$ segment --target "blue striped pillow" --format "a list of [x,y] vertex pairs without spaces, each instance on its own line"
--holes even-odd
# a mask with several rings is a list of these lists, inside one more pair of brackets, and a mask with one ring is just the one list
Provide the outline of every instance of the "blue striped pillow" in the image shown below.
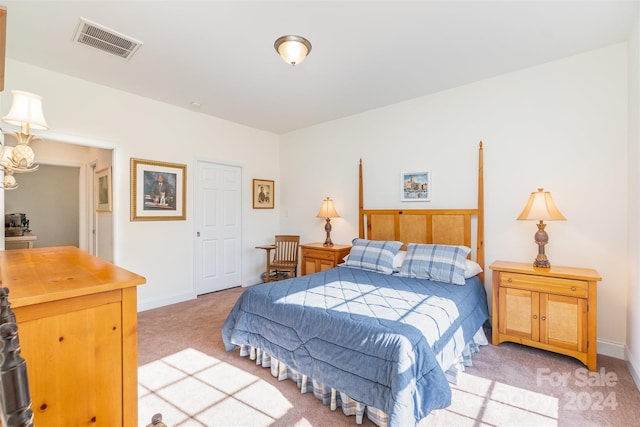
[[405,277],[428,279],[459,285],[465,285],[466,256],[471,252],[470,248],[463,246],[437,245],[424,244],[408,244],[406,256],[398,275]]
[[393,271],[393,261],[394,257],[402,245],[402,242],[392,241],[377,241],[355,238],[352,243],[353,244],[346,262],[342,265],[363,269],[377,271],[386,274],[391,274]]

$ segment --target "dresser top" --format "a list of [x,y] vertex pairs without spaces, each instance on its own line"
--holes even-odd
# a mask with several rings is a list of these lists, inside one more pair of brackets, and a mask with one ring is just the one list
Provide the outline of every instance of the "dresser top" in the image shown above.
[[320,249],[330,251],[339,251],[351,248],[351,245],[337,244],[332,245],[334,246],[323,246],[323,242],[315,242],[311,243],[301,244],[300,247],[310,249]]
[[12,307],[18,307],[87,295],[145,284],[145,278],[80,250],[72,246],[66,246],[4,251],[0,251],[0,286],[9,288],[9,297]]
[[534,267],[532,263],[528,263],[504,261],[496,261],[488,267],[492,270],[497,271],[502,271],[553,277],[571,278],[575,279],[599,281],[603,279],[596,270],[587,268],[580,268],[561,266],[552,266],[549,268],[542,268]]

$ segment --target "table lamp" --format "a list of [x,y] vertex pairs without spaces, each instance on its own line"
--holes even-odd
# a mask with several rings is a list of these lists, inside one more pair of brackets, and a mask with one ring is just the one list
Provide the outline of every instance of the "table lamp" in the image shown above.
[[538,230],[535,234],[534,239],[538,247],[538,253],[536,258],[533,263],[534,267],[549,268],[550,263],[545,254],[544,248],[548,241],[548,235],[545,229],[546,224],[543,223],[544,220],[566,220],[566,218],[562,215],[553,202],[550,192],[545,192],[542,188],[538,188],[538,192],[532,192],[528,201],[522,213],[518,216],[517,220],[535,220],[540,222],[537,224]]
[[326,220],[325,228],[326,234],[326,239],[322,246],[333,246],[330,236],[331,229],[330,218],[339,218],[339,215],[335,209],[332,199],[330,197],[326,197],[323,201],[322,206],[320,210],[317,215],[318,218],[325,218]]

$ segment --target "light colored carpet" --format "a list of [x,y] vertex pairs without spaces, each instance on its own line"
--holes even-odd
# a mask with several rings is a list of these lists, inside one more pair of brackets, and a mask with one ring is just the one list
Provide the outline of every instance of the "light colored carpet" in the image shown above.
[[[139,313],[139,426],[146,426],[154,413],[161,412],[167,426],[229,427],[236,426],[346,426],[355,427],[355,417],[345,417],[338,408],[334,413],[309,394],[301,394],[292,381],[278,382],[270,373],[247,358],[241,358],[237,351],[225,353],[220,334],[221,325],[244,288],[235,288],[202,296],[195,300]],[[578,361],[568,357],[511,343],[504,343],[498,346],[484,346],[473,358],[473,367],[468,368],[453,389],[453,404],[422,421],[419,426],[536,426],[640,426],[640,392],[633,381],[624,360],[598,355],[598,372],[591,373]],[[374,425],[365,418],[364,426]]]

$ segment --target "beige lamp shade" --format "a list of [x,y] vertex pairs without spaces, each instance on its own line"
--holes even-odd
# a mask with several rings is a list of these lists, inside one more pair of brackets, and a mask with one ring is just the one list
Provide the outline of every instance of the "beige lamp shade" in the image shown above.
[[517,218],[519,220],[534,220],[538,221],[559,220],[567,220],[558,209],[553,201],[550,192],[546,192],[540,187],[537,192],[532,192],[528,201],[525,207],[521,213]]
[[320,210],[317,215],[318,218],[335,218],[340,217],[335,208],[333,202],[331,198],[327,197],[327,198],[323,200],[322,206]]
[[524,209],[517,219],[520,220],[535,220],[540,222],[536,225],[538,229],[534,236],[534,240],[538,248],[538,253],[536,258],[533,263],[534,267],[543,268],[550,268],[550,263],[545,253],[545,246],[549,240],[548,234],[545,230],[546,224],[542,221],[549,220],[566,220],[555,205],[549,192],[545,192],[540,187],[537,192],[531,193],[530,197]]
[[304,60],[311,50],[311,45],[309,41],[303,37],[292,35],[288,35],[278,38],[274,44],[275,49],[284,61],[294,66],[300,63]]
[[28,92],[12,90],[13,99],[9,113],[2,118],[4,122],[20,127],[26,131],[24,133],[28,134],[30,129],[47,130],[48,126],[44,117],[43,113],[41,96]]

